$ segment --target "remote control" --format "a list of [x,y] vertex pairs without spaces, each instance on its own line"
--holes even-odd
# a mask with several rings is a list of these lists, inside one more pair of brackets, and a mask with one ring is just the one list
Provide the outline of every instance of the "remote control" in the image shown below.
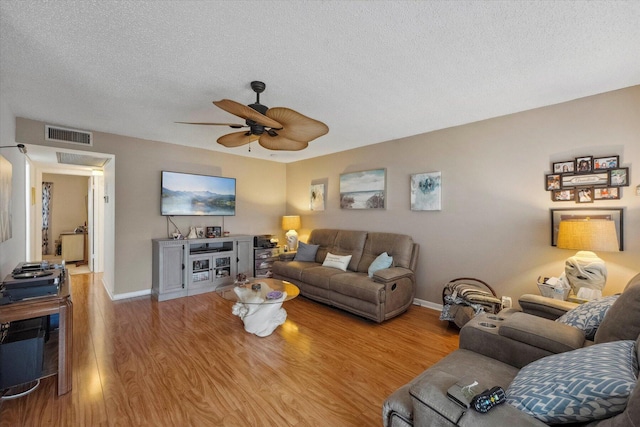
[[471,406],[477,411],[482,413],[486,413],[495,406],[502,403],[506,400],[506,396],[504,391],[500,386],[496,386],[477,395],[473,398],[471,402]]

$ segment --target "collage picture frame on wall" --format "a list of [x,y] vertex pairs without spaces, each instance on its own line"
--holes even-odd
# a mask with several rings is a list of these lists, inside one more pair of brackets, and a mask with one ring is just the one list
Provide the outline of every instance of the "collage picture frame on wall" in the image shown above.
[[550,191],[552,202],[573,202],[577,204],[590,203],[605,200],[617,200],[621,198],[621,187],[629,186],[629,167],[621,167],[619,155],[597,157],[591,156],[583,156],[577,157],[572,160],[566,160],[552,163],[551,173],[545,174],[545,190]]

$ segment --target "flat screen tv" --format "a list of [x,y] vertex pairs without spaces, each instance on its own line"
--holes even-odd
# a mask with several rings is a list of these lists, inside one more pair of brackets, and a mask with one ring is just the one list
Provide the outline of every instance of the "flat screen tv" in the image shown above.
[[161,215],[166,216],[235,216],[236,184],[236,179],[223,177],[164,171],[162,171],[161,206]]

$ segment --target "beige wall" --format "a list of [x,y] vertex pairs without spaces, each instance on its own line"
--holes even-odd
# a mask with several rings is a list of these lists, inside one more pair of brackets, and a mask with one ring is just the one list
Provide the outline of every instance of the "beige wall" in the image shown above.
[[[0,280],[10,273],[17,263],[24,260],[26,252],[26,229],[25,200],[25,156],[16,148],[5,148],[0,150],[0,154],[12,164],[12,192],[11,196],[12,216],[12,238],[0,243]],[[0,146],[15,145],[15,118],[5,101],[0,98]]]
[[[624,189],[622,200],[596,202],[585,207],[625,207],[625,251],[620,253],[599,253],[609,268],[609,280],[605,295],[619,291],[628,279],[640,270],[640,197],[635,195],[635,186],[640,185],[640,86],[552,106],[356,149],[287,165],[287,212],[302,214],[301,238],[316,226],[396,232],[410,234],[421,247],[417,278],[418,285],[417,298],[440,304],[442,287],[447,281],[459,277],[475,277],[488,282],[501,295],[517,296],[527,292],[538,292],[535,283],[538,275],[558,275],[564,270],[564,260],[576,252],[550,247],[550,208],[586,206],[573,203],[553,203],[544,187],[544,174],[550,172],[551,163],[585,155],[619,155],[622,165],[631,167],[631,187]],[[385,211],[341,210],[339,206],[339,174],[377,168],[387,168],[387,207]],[[442,211],[411,211],[409,186],[410,173],[442,171]],[[309,211],[309,185],[326,182],[326,211]]]
[[[238,216],[225,220],[225,228],[234,233],[282,235],[279,225],[279,215],[299,213],[302,217],[302,237],[315,227],[331,227],[398,232],[412,235],[421,246],[418,274],[418,298],[440,304],[442,284],[456,277],[469,276],[486,280],[502,295],[515,296],[534,291],[537,275],[557,275],[562,272],[564,260],[575,252],[549,246],[549,209],[553,207],[576,207],[573,203],[552,203],[548,192],[543,190],[544,174],[549,172],[551,162],[565,160],[584,155],[619,155],[623,165],[631,167],[631,188],[624,188],[622,200],[594,203],[594,207],[625,207],[625,252],[600,254],[609,267],[609,282],[604,294],[617,293],[631,276],[640,270],[640,199],[634,191],[640,179],[640,86],[575,101],[347,151],[287,165],[216,152],[96,132],[94,151],[114,154],[116,158],[115,206],[116,210],[115,293],[120,294],[150,289],[151,271],[151,239],[166,235],[166,221],[159,213],[160,171],[164,169],[236,177],[238,188]],[[375,168],[387,168],[387,209],[383,211],[344,211],[339,208],[339,174]],[[439,212],[414,212],[409,209],[409,174],[441,170],[443,182],[443,209]],[[43,122],[16,118],[16,141],[27,144],[57,145],[43,141]],[[309,212],[309,185],[313,182],[327,184],[326,211]],[[5,247],[16,247],[11,242],[24,236],[24,220],[14,224],[14,239],[3,243],[0,261],[4,272],[15,263],[10,255],[5,255]],[[210,220],[191,217],[175,219],[184,232],[191,225],[217,225],[217,217]],[[15,210],[18,217],[24,212],[24,196],[19,195]],[[25,182],[17,179],[13,191],[21,192]],[[7,123],[9,114],[5,110],[1,118]],[[56,124],[74,128],[73,123]],[[10,139],[2,128],[2,138]]]
[[84,176],[75,176],[45,173],[42,177],[43,182],[53,182],[51,218],[49,253],[51,255],[55,254],[55,241],[59,239],[62,232],[74,231],[76,227],[87,224],[87,207],[88,177]]
[[[115,155],[115,192],[108,190],[115,205],[115,274],[114,295],[151,289],[151,239],[167,237],[167,219],[160,215],[160,191],[162,170],[207,174],[236,178],[237,194],[237,216],[224,218],[224,228],[234,234],[283,234],[279,227],[280,216],[284,214],[286,204],[285,165],[281,163],[252,159],[224,153],[98,132],[94,132],[94,147],[79,147],[85,151],[93,151]],[[26,144],[56,146],[71,149],[79,146],[72,144],[63,144],[44,141],[44,127],[47,123],[21,118],[16,118],[16,140]],[[190,226],[222,225],[221,217],[174,217],[173,220],[183,233],[187,233]],[[53,124],[73,128],[73,123]]]

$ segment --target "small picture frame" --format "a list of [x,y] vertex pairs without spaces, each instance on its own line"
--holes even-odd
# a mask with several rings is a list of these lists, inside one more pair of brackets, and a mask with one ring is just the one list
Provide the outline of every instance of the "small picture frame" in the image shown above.
[[605,188],[594,188],[594,200],[616,200],[620,199],[620,189],[616,187],[607,187]]
[[571,161],[556,162],[552,164],[552,170],[554,174],[570,173],[574,173],[575,169],[575,163],[573,160]]
[[608,156],[604,157],[593,158],[593,171],[600,171],[605,170],[614,169],[619,167],[619,156]]
[[212,226],[207,226],[206,229],[206,237],[209,238],[214,238],[215,236],[214,227]]
[[582,204],[587,203],[594,203],[594,187],[581,187],[575,189],[575,199],[576,203]]
[[548,191],[559,190],[561,187],[561,174],[557,174],[553,173],[555,174],[547,174],[545,177],[545,182],[546,190]]
[[575,158],[575,165],[576,173],[581,174],[591,173],[593,170],[593,156],[583,156]]
[[203,227],[196,227],[196,230],[197,238],[205,238],[205,232]]
[[628,166],[623,168],[617,168],[609,170],[609,187],[616,187],[629,186],[629,170]]
[[222,228],[219,226],[215,226],[213,227],[214,237],[221,237],[222,235]]
[[552,201],[557,202],[569,201],[574,202],[575,200],[575,190],[573,189],[566,189],[562,190],[552,190],[551,195]]

